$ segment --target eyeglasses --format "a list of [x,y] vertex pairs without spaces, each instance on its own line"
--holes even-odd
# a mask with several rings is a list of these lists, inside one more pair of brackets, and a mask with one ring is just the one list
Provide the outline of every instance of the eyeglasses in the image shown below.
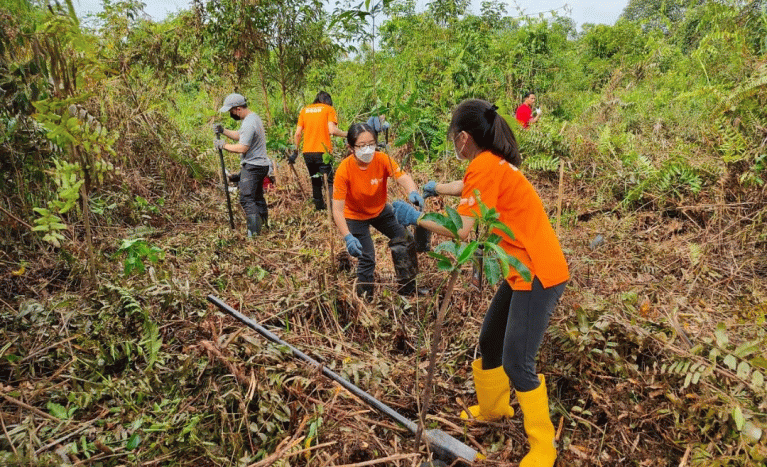
[[354,145],[354,148],[360,150],[371,148],[375,149],[375,143],[367,143],[363,144],[360,144]]

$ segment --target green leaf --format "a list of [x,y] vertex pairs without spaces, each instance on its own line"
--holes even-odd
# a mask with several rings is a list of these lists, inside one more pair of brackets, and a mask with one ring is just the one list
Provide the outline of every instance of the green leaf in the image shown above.
[[490,224],[492,228],[500,230],[502,232],[508,236],[511,240],[515,240],[515,236],[511,229],[505,224],[499,221],[496,221]]
[[463,225],[463,221],[461,215],[454,209],[450,207],[446,207],[446,211],[449,217],[452,221],[455,227],[454,231],[451,229],[456,236],[458,231],[462,229]]
[[501,277],[501,268],[496,258],[485,257],[483,263],[484,261],[484,266],[485,276],[489,284],[493,285],[497,283],[504,278]]
[[737,367],[737,360],[733,355],[729,354],[724,357],[723,363],[731,370],[735,371]]
[[131,450],[135,450],[139,445],[141,441],[141,440],[140,436],[136,433],[134,433],[128,440],[126,445],[126,449]]
[[718,323],[714,334],[716,341],[717,346],[721,348],[728,344],[729,340],[726,331],[726,327],[724,323]]
[[50,401],[47,403],[47,407],[51,415],[57,418],[64,420],[69,418],[69,415],[65,407]]
[[488,253],[493,252],[497,258],[502,274],[505,279],[509,274],[509,259],[508,255],[499,245],[491,243],[486,243],[486,258],[490,256]]
[[767,358],[759,356],[757,356],[750,360],[752,366],[758,367],[763,369],[767,369]]
[[502,237],[496,234],[492,234],[487,238],[486,242],[488,242],[496,244],[496,245],[499,244],[502,239]]
[[745,418],[743,414],[740,406],[736,406],[732,412],[732,417],[738,431],[742,431],[745,424]]
[[469,244],[465,245],[460,248],[459,253],[457,257],[457,265],[461,265],[465,263],[473,258],[473,254],[479,246],[479,242],[470,242]]
[[422,218],[422,220],[430,221],[434,222],[450,231],[453,235],[458,236],[458,230],[455,226],[455,224],[449,217],[436,213],[426,213]]
[[428,251],[427,255],[438,260],[439,261],[451,261],[451,259],[434,251]]
[[748,378],[748,377],[750,373],[750,366],[747,362],[743,361],[741,361],[738,366],[737,369],[737,376],[740,378],[744,379]]
[[453,269],[453,263],[448,260],[438,261],[437,267],[439,270],[446,271],[452,271]]
[[456,244],[452,241],[446,241],[441,243],[434,248],[434,253],[438,253],[446,251],[452,255],[457,258],[458,254],[457,252],[457,248]]
[[762,388],[764,386],[765,378],[764,380],[764,375],[759,371],[753,371],[751,379],[752,385],[758,388]]

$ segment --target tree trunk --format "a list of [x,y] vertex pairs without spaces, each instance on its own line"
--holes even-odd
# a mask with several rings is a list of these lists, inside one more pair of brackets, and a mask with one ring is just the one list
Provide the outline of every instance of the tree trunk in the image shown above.
[[82,202],[82,217],[85,230],[85,237],[87,252],[87,264],[88,274],[91,281],[91,285],[95,285],[96,280],[95,269],[95,256],[93,248],[93,239],[90,221],[89,196],[91,185],[91,166],[86,156],[82,154],[80,148],[72,145],[72,150],[75,160],[79,161],[83,170],[84,176],[84,182],[80,189],[80,194]]
[[263,61],[260,56],[257,61],[258,61],[259,75],[259,79],[261,83],[262,92],[264,101],[265,115],[267,123],[271,124],[273,121],[270,110],[269,99],[263,67]]

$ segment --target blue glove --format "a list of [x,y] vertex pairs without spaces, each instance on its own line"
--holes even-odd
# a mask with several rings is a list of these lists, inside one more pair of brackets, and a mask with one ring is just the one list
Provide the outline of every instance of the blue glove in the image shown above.
[[423,188],[423,198],[433,197],[434,196],[438,196],[437,192],[436,191],[436,182],[434,181],[429,181]]
[[214,140],[214,148],[218,150],[220,150],[224,149],[225,141],[221,139],[218,139]]
[[392,203],[397,221],[403,226],[416,225],[418,220],[420,216],[419,212],[409,204],[403,201],[397,200]]
[[419,211],[423,211],[425,204],[424,198],[416,191],[415,190],[411,192],[410,192],[408,196],[409,201],[419,209]]
[[360,257],[362,254],[362,246],[359,240],[350,233],[345,236],[344,239],[346,243],[346,247],[349,254],[354,257]]

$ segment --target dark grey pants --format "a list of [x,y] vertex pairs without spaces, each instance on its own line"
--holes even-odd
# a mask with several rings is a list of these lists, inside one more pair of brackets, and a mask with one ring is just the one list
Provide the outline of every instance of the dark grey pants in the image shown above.
[[263,189],[263,180],[267,175],[269,170],[269,166],[258,166],[249,164],[245,164],[241,167],[240,180],[238,186],[240,193],[240,203],[246,215],[258,214],[265,221],[268,216],[268,211]]
[[323,197],[324,186],[323,175],[327,176],[328,188],[330,192],[329,198],[332,198],[332,188],[334,180],[334,173],[332,164],[323,162],[324,153],[316,152],[310,152],[308,153],[303,153],[308,172],[311,178],[312,188],[312,195],[315,205],[319,209],[325,209],[325,203]]
[[363,221],[350,219],[346,219],[351,234],[360,241],[362,248],[362,254],[358,259],[357,276],[358,284],[363,285],[370,284],[374,284],[375,258],[375,250],[373,241],[370,232],[370,226],[372,226],[390,239],[407,235],[405,228],[397,222],[392,206],[387,203],[384,209],[377,217]]
[[549,288],[544,288],[538,279],[534,278],[531,291],[513,291],[507,281],[503,280],[491,302],[485,317],[479,339],[480,350],[482,357],[483,369],[491,369],[503,366],[515,389],[524,392],[536,389],[540,384],[536,371],[536,357],[552,313],[566,286],[566,282]]

